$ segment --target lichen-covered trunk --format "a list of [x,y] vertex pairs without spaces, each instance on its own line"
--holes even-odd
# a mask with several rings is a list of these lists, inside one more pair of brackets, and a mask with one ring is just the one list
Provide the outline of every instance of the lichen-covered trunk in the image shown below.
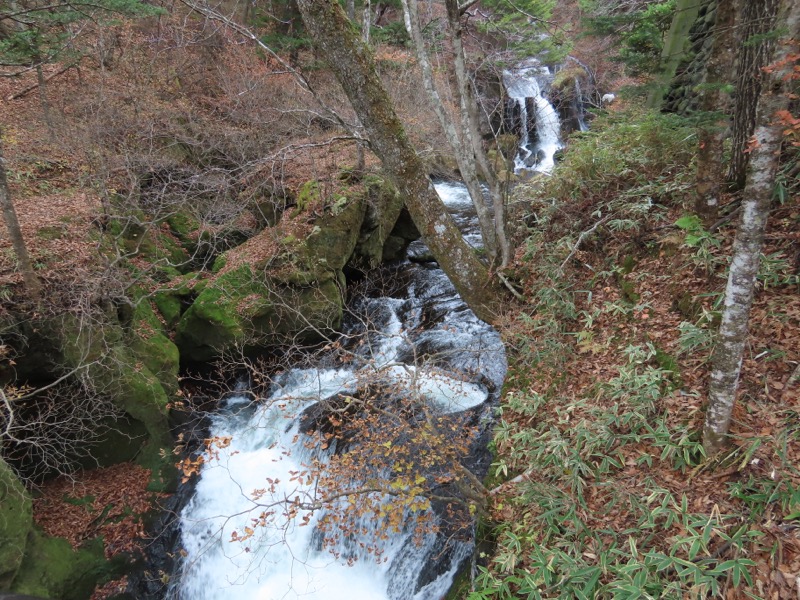
[[7,230],[22,273],[26,294],[28,298],[34,301],[39,299],[41,291],[41,286],[33,268],[24,240],[14,206],[11,199],[2,151],[0,146],[0,207]]
[[[749,313],[753,298],[761,251],[777,171],[783,127],[776,119],[776,113],[789,105],[789,90],[784,88],[784,79],[794,66],[786,59],[792,48],[786,39],[776,45],[778,50],[774,59],[775,64],[788,63],[766,76],[764,89],[758,102],[756,126],[754,136],[756,143],[750,157],[750,169],[744,192],[742,217],[734,244],[717,347],[714,352],[708,406],[703,435],[703,444],[708,456],[715,454],[723,445],[730,427],[745,344],[747,340]],[[788,27],[788,40],[797,36],[800,22],[800,7],[795,0],[783,0],[780,22],[783,28]]]
[[734,30],[736,14],[735,0],[719,0],[715,14],[716,18],[713,31],[713,47],[706,69],[705,87],[702,94],[701,109],[704,114],[704,120],[698,129],[698,144],[695,209],[708,225],[715,220],[718,214],[721,186],[724,176],[722,164],[723,160],[723,144],[729,121],[727,114],[727,107],[729,96],[725,88],[732,80],[735,54],[735,39]]
[[348,97],[366,132],[374,152],[381,159],[384,169],[403,195],[408,209],[425,242],[464,300],[480,318],[488,322],[495,321],[499,289],[472,247],[468,245],[433,188],[422,163],[410,142],[377,73],[372,52],[361,40],[336,0],[299,0],[299,5],[305,24],[321,54],[326,58]]
[[740,190],[745,184],[750,154],[747,150],[755,125],[757,104],[761,92],[763,73],[762,69],[767,65],[772,53],[773,40],[769,33],[775,29],[779,0],[741,0],[740,36],[738,36],[736,78],[734,95],[736,99],[731,138],[731,157],[727,179]]

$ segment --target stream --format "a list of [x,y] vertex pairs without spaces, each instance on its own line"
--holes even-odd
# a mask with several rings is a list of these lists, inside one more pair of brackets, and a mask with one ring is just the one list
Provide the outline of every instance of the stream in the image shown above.
[[[323,548],[319,527],[324,511],[300,511],[287,520],[280,510],[257,527],[245,542],[230,541],[234,535],[242,535],[268,500],[252,491],[269,487],[269,498],[281,499],[313,494],[315,481],[297,481],[293,475],[315,459],[324,462],[336,448],[309,448],[302,418],[323,401],[355,395],[378,380],[395,394],[423,397],[434,415],[462,415],[484,433],[470,450],[469,467],[482,479],[491,461],[486,446],[490,435],[492,406],[505,377],[506,361],[500,335],[470,312],[437,264],[405,261],[383,269],[386,285],[373,284],[352,303],[340,344],[350,357],[345,365],[335,359],[336,351],[321,354],[316,366],[300,365],[273,376],[269,391],[256,400],[246,389],[221,399],[219,410],[211,417],[210,436],[222,436],[231,443],[218,451],[218,459],[204,463],[193,495],[180,514],[182,557],[167,596],[174,600],[227,600],[232,594],[245,599],[406,600],[437,600],[445,595],[472,552],[473,541],[448,536],[445,529],[416,538],[411,526],[396,532],[375,530],[383,525],[366,519],[358,526],[370,536],[386,534],[379,560],[353,536],[344,536],[336,548]],[[472,244],[478,245],[477,222],[466,190],[460,183],[436,183],[437,191]],[[423,256],[427,250],[417,241],[409,250],[409,256]],[[443,519],[434,506],[431,520]]]

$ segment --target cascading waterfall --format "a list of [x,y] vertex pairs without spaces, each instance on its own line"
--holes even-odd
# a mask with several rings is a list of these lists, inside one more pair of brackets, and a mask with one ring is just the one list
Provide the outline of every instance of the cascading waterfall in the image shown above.
[[[323,548],[317,526],[323,514],[300,511],[290,519],[280,518],[283,508],[273,508],[277,518],[267,518],[245,542],[231,541],[233,536],[244,534],[270,501],[266,495],[252,491],[269,488],[268,497],[277,501],[313,493],[314,481],[298,481],[295,476],[313,458],[325,461],[327,450],[307,447],[301,416],[318,402],[345,394],[354,394],[375,377],[424,397],[438,414],[473,411],[486,416],[488,400],[501,385],[505,372],[505,356],[498,334],[471,314],[440,269],[404,263],[399,275],[408,279],[407,296],[367,296],[353,309],[359,316],[348,325],[350,334],[359,334],[351,349],[356,356],[346,367],[327,366],[291,369],[276,377],[268,397],[255,403],[246,395],[228,397],[212,420],[210,435],[231,441],[218,451],[218,459],[204,463],[194,495],[181,513],[181,563],[168,596],[175,600],[227,600],[231,594],[250,600],[268,599],[383,600],[438,600],[447,592],[460,565],[472,550],[471,544],[431,533],[416,541],[411,530],[389,535],[379,562],[354,539],[345,539],[335,551],[344,559],[355,559],[350,566]],[[463,222],[465,188],[451,184],[436,185],[440,194]],[[419,359],[422,355],[435,358],[436,367]],[[378,525],[365,521],[360,526],[373,529]]]
[[[515,161],[515,172],[535,171],[548,173],[554,168],[554,154],[563,147],[560,134],[561,124],[557,112],[550,102],[542,95],[542,83],[550,83],[552,75],[547,67],[535,61],[529,61],[516,69],[503,71],[503,82],[510,99],[519,115],[519,131],[520,139],[519,148]],[[531,142],[531,132],[535,134],[536,140]]]

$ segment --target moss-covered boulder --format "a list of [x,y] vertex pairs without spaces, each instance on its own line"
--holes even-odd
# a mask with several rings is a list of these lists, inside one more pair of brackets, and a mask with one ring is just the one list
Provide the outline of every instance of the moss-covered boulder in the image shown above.
[[[110,398],[118,408],[143,425],[147,433],[147,439],[137,455],[137,462],[153,470],[153,490],[167,490],[174,485],[175,473],[170,461],[162,457],[161,449],[172,447],[172,443],[168,420],[168,405],[172,390],[177,386],[177,356],[174,344],[155,329],[158,322],[148,305],[140,309],[141,302],[134,312],[133,324],[153,331],[148,339],[140,338],[135,326],[129,334],[117,323],[110,322],[87,324],[73,315],[65,315],[58,319],[63,355],[61,361],[65,368],[83,370],[98,392]],[[138,434],[140,429],[134,425],[131,434]],[[153,357],[144,355],[153,351]]]
[[27,544],[27,539],[32,527],[32,504],[31,499],[24,487],[10,467],[0,457],[0,591],[9,589],[22,563]]
[[179,352],[177,347],[164,333],[164,326],[156,315],[148,298],[142,298],[138,302],[135,310],[130,335],[130,347],[134,357],[140,361],[157,377],[167,394],[173,395],[178,389]]
[[[182,316],[177,328],[176,341],[183,359],[206,362],[235,347],[256,348],[290,341],[304,343],[318,341],[327,333],[340,327],[343,313],[345,284],[342,269],[352,256],[356,247],[367,207],[364,195],[355,197],[335,196],[323,203],[314,194],[315,186],[304,186],[304,193],[297,197],[307,198],[302,210],[313,205],[316,215],[311,230],[304,233],[302,239],[293,233],[287,233],[276,243],[276,231],[267,230],[235,251],[235,261],[223,255],[215,266],[217,273],[205,286]],[[266,254],[255,250],[264,247],[274,248]]]
[[404,202],[398,191],[391,183],[380,177],[371,175],[364,178],[366,211],[359,235],[358,241],[351,259],[351,265],[357,268],[367,269],[375,267],[385,260],[393,260],[401,256],[409,242],[419,238],[419,234],[404,206]]
[[104,559],[102,541],[98,539],[93,543],[79,550],[74,550],[66,539],[48,536],[34,528],[30,533],[24,558],[10,589],[13,593],[65,600],[84,600],[90,597],[97,583],[121,574],[121,560],[109,562]]
[[310,342],[320,339],[320,333],[333,331],[340,326],[343,312],[343,284],[335,271],[320,272],[298,271],[277,277],[246,264],[221,275],[212,283],[207,286],[183,316],[178,326],[176,339],[183,358],[198,361],[208,361],[237,345],[248,347],[260,346],[289,341]]

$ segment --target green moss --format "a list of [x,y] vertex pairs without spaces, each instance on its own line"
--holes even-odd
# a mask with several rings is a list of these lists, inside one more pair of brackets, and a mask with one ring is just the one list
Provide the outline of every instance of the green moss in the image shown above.
[[90,469],[98,467],[106,467],[135,460],[142,450],[143,446],[149,439],[148,432],[143,422],[124,416],[103,421],[100,425],[107,428],[104,434],[97,440],[92,443],[89,449],[90,458],[81,461],[80,467],[84,469]]
[[26,548],[28,536],[32,526],[32,503],[29,495],[22,484],[8,465],[0,457],[0,590],[9,588],[22,562]]
[[192,216],[182,212],[178,212],[169,216],[165,220],[173,234],[179,239],[186,249],[193,248],[196,243],[192,237],[200,228],[200,222]]
[[163,318],[168,328],[173,328],[178,322],[180,318],[182,309],[182,303],[179,295],[170,291],[163,291],[154,293],[153,300],[159,312]]
[[316,181],[309,181],[302,185],[298,192],[296,200],[296,208],[292,216],[296,216],[301,212],[305,210],[309,205],[317,202],[321,199],[321,195],[318,182]]
[[122,574],[124,566],[121,558],[109,563],[104,557],[102,540],[97,538],[76,552],[65,539],[47,536],[37,529],[33,529],[29,537],[28,546],[23,563],[10,589],[15,593],[33,595],[45,598],[57,598],[65,600],[84,600],[90,597],[98,582],[109,580]]
[[360,232],[366,209],[366,205],[363,198],[345,199],[343,203],[341,197],[330,207],[330,211],[316,221],[315,233],[309,236],[306,241],[306,249],[307,255],[325,261],[324,266],[330,269],[337,270],[342,269],[352,255],[358,241]]
[[76,560],[75,554],[68,541],[62,538],[52,538],[46,536],[38,530],[33,530],[29,538],[28,549],[12,588],[14,592],[33,595],[48,598],[60,598],[64,594],[67,581],[71,576]]
[[212,268],[212,273],[217,273],[225,267],[227,263],[227,257],[224,255],[219,255],[214,261]]
[[[363,180],[365,191],[365,214],[351,262],[357,267],[370,268],[377,266],[384,260],[392,260],[407,245],[399,240],[414,239],[420,236],[412,226],[398,229],[398,225],[407,224],[406,220],[400,223],[404,206],[403,199],[393,185],[381,178],[374,175],[366,175]],[[398,240],[388,246],[389,255],[385,257],[384,252],[387,247],[387,242],[392,235]]]
[[148,299],[142,298],[138,303],[135,310],[131,330],[130,348],[134,356],[146,366],[160,381],[166,392],[171,395],[177,391],[178,387],[179,354],[177,346],[164,335],[161,322],[156,315]]
[[255,273],[248,264],[217,277],[213,284],[206,287],[182,317],[177,329],[176,341],[183,357],[198,361],[210,360],[237,345],[248,347],[284,342],[294,337],[308,341],[319,337],[319,330],[331,330],[340,327],[343,307],[342,295],[336,282],[335,271],[329,270],[318,272],[289,270],[274,279],[263,273]]

